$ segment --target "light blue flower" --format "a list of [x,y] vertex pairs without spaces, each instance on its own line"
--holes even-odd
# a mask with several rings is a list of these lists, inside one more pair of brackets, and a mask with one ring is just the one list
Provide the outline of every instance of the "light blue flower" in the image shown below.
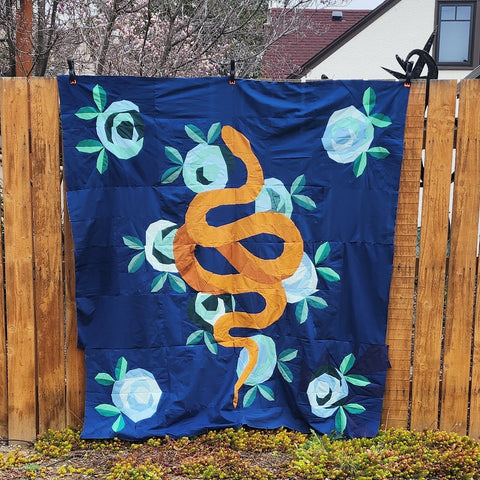
[[318,280],[315,266],[307,254],[304,253],[299,266],[294,274],[290,277],[283,280],[282,284],[285,290],[288,303],[296,303],[317,292],[316,288]]
[[150,225],[146,231],[146,236],[145,255],[147,260],[155,270],[167,272],[179,272],[175,264],[173,249],[173,244],[175,235],[179,226],[168,220],[158,220]]
[[368,150],[374,138],[374,128],[369,118],[352,105],[348,107],[337,111],[330,116],[322,141],[324,147],[329,157],[336,162],[344,164],[355,161],[360,155]]
[[114,383],[111,396],[114,405],[124,414],[134,422],[137,422],[151,417],[156,412],[162,393],[153,375],[149,372],[141,368],[137,368],[129,371],[119,380]]
[[115,155],[118,159],[128,159],[137,155],[143,147],[144,129],[144,124],[140,114],[138,106],[127,100],[114,102],[104,111],[99,113],[96,120],[96,129],[99,140],[106,149]]
[[257,212],[272,211],[282,213],[290,218],[293,210],[291,195],[280,180],[273,178],[269,178],[265,180],[263,188],[255,201],[255,211]]
[[224,189],[228,180],[228,167],[223,154],[222,146],[205,144],[201,143],[187,153],[183,166],[183,177],[186,186],[196,193],[217,189]]
[[327,418],[333,415],[339,407],[339,403],[348,396],[348,384],[343,374],[338,370],[330,366],[325,366],[309,384],[307,390],[307,395],[311,408],[313,414],[322,418]]
[[[261,384],[270,379],[276,366],[277,360],[276,349],[275,342],[270,337],[263,335],[256,335],[251,337],[257,344],[259,349],[257,362],[255,367],[247,378],[245,382],[246,385],[253,386]],[[239,355],[236,372],[238,377],[240,377],[246,366],[249,360],[249,355],[247,350],[243,348]]]

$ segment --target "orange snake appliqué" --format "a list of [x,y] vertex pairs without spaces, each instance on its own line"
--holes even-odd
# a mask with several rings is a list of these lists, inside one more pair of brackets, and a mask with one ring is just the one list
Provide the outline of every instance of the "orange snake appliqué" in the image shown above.
[[[217,320],[214,326],[214,336],[218,344],[227,347],[244,347],[248,352],[248,363],[235,384],[233,402],[235,408],[238,403],[238,395],[240,389],[256,366],[258,357],[258,345],[251,337],[231,336],[230,331],[234,328],[264,329],[278,320],[284,311],[287,303],[285,291],[281,282],[294,274],[301,261],[303,253],[303,241],[300,233],[295,224],[285,215],[272,211],[258,212],[221,226],[210,226],[207,221],[207,215],[210,210],[223,205],[247,204],[255,201],[262,189],[264,182],[263,172],[260,163],[252,151],[249,139],[230,126],[223,126],[222,131],[222,138],[232,154],[242,160],[247,170],[247,181],[240,187],[205,191],[197,194],[191,202],[185,216],[185,223],[177,232],[174,241],[174,257],[179,273],[188,284],[197,291],[216,295],[225,293],[236,294],[255,292],[264,297],[265,307],[261,312],[255,313],[233,311],[225,314]],[[282,239],[284,243],[283,253],[274,259],[263,259],[254,255],[240,243],[241,240],[263,233],[274,235]],[[204,269],[197,260],[195,254],[196,245],[216,248],[231,264],[240,273],[220,275]]]

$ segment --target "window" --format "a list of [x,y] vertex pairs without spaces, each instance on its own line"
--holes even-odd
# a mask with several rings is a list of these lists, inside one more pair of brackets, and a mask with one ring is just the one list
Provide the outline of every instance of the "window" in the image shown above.
[[438,29],[437,60],[440,65],[457,65],[472,66],[473,62],[473,40],[474,28],[475,2],[439,2],[438,7]]

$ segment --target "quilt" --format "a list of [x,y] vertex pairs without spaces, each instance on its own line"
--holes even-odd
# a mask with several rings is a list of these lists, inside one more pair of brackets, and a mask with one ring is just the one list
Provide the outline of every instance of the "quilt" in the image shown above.
[[239,79],[231,85],[227,78],[187,78],[79,77],[75,86],[64,76],[58,78],[64,146],[64,165],[68,206],[75,246],[76,296],[79,347],[86,350],[86,395],[83,437],[138,439],[154,436],[189,436],[225,427],[287,428],[353,436],[373,436],[378,432],[388,361],[388,348],[385,341],[394,234],[408,89],[397,81],[367,81],[269,82]]

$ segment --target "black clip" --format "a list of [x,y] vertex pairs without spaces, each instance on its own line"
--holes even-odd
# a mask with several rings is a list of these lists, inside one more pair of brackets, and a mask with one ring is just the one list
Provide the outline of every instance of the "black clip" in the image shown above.
[[235,75],[235,60],[232,59],[230,63],[230,72],[229,83],[230,85],[234,85],[236,84]]
[[70,59],[67,59],[67,62],[69,70],[69,82],[71,85],[75,85],[77,82],[74,66],[74,61]]

